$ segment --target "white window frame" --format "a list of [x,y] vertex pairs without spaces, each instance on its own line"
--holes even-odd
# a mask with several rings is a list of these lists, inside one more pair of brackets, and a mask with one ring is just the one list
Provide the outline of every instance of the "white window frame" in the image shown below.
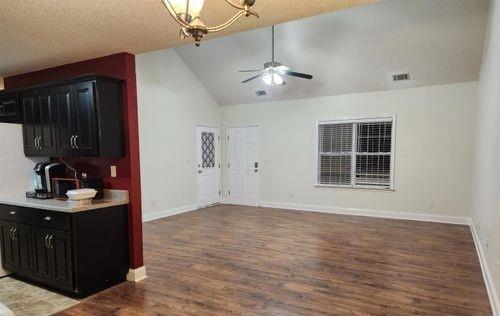
[[[395,191],[395,157],[396,135],[396,114],[392,115],[365,118],[353,117],[336,119],[322,120],[316,121],[314,139],[315,146],[314,187],[327,187],[334,188],[353,189],[387,191]],[[352,165],[351,170],[351,185],[319,184],[319,161],[320,157],[319,152],[319,129],[320,125],[337,124],[376,123],[381,123],[385,122],[392,122],[391,145],[391,150],[390,155],[391,159],[390,166],[390,186],[388,187],[365,186],[361,185],[355,185],[355,174],[356,152],[354,144],[356,137],[357,129],[354,127],[352,157],[351,161]]]

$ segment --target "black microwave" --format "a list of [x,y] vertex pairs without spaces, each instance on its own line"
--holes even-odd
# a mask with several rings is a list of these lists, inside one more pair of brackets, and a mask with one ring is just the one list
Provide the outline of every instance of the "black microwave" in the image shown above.
[[17,93],[0,93],[0,123],[21,123],[21,119],[19,101],[19,97]]

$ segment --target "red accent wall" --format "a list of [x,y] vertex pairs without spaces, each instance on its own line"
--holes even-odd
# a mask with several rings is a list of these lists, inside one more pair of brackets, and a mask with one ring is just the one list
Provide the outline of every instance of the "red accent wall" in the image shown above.
[[[130,199],[129,210],[129,232],[130,264],[131,268],[137,268],[143,265],[142,217],[141,202],[139,147],[137,105],[137,98],[135,64],[135,56],[127,52],[74,63],[47,69],[4,78],[5,89],[12,89],[80,75],[93,73],[126,80],[123,88],[124,104],[124,112],[126,153],[125,157],[115,158],[102,158],[76,157],[64,159],[80,172],[87,172],[89,176],[96,176],[103,177],[107,188],[128,190]],[[110,178],[110,165],[117,165],[117,178]]]

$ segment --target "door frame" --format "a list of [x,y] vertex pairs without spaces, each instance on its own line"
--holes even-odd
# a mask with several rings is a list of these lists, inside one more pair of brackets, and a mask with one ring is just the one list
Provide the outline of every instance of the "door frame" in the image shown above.
[[219,195],[218,200],[214,205],[220,204],[222,201],[222,159],[221,143],[222,145],[221,138],[221,127],[217,126],[202,124],[197,124],[195,127],[195,162],[194,167],[196,178],[196,209],[200,209],[212,206],[210,205],[200,205],[199,195],[198,162],[198,152],[199,148],[198,137],[198,128],[212,128],[217,129],[218,133],[218,139],[216,139],[217,143],[216,155],[217,157],[216,162],[216,166],[218,163],[219,169],[218,173],[219,181],[219,190],[220,194]]
[[[248,125],[231,125],[226,127],[225,132],[226,133],[225,138],[226,162],[224,167],[226,171],[226,183],[227,189],[225,193],[227,194],[224,200],[227,204],[241,205],[252,206],[260,206],[261,202],[261,178],[263,163],[262,165],[261,152],[261,138],[260,125],[256,124],[252,124]],[[259,164],[258,183],[257,191],[256,196],[257,202],[254,204],[250,204],[240,203],[233,201],[231,197],[228,193],[231,189],[230,175],[230,171],[228,165],[230,161],[229,138],[229,130],[235,128],[252,128],[250,127],[257,128],[258,132],[257,140],[258,142],[257,146],[258,150],[257,159]]]

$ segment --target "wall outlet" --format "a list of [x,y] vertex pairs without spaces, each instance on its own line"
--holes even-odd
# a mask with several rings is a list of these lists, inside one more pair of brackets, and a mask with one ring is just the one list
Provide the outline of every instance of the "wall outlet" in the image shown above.
[[428,203],[428,207],[432,209],[434,209],[436,206],[436,202],[433,200],[429,200]]
[[110,168],[111,176],[112,178],[116,178],[117,176],[117,167],[115,166],[111,166]]

